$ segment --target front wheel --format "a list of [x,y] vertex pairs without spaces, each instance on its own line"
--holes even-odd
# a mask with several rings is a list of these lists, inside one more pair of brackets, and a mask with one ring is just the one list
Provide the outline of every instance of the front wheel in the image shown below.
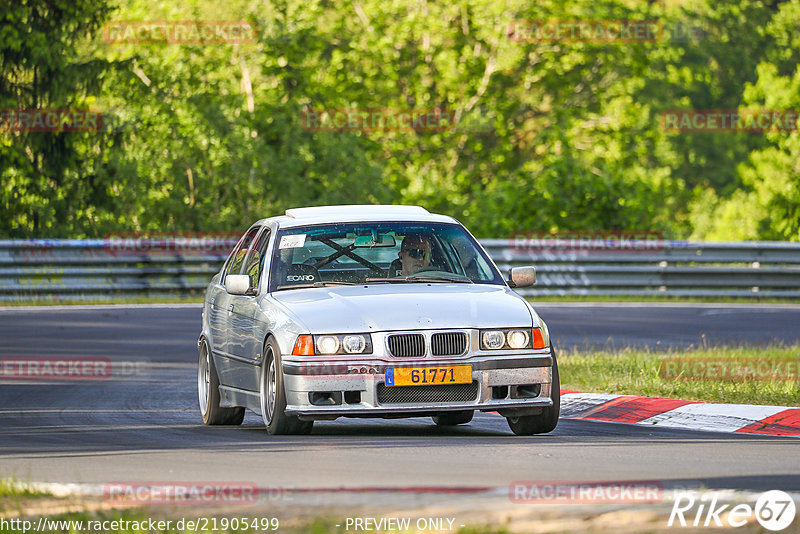
[[204,425],[240,425],[244,418],[245,411],[243,407],[224,408],[220,406],[219,381],[213,357],[210,352],[207,342],[204,338],[199,345],[198,378],[197,383],[198,389],[199,405]]
[[529,416],[508,417],[507,420],[509,426],[515,435],[526,436],[551,432],[557,427],[560,411],[560,382],[556,357],[555,349],[551,348],[553,363],[553,369],[550,396],[553,402],[552,406],[544,408],[541,414]]
[[269,434],[274,435],[297,434],[309,434],[313,427],[313,421],[302,421],[295,416],[289,416],[285,414],[286,402],[282,370],[280,366],[279,351],[274,338],[270,338],[265,345],[260,385],[260,397],[262,418]]

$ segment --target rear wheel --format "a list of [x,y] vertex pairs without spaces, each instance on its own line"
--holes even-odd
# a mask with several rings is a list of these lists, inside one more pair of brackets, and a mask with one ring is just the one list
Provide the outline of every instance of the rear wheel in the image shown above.
[[280,366],[279,352],[274,338],[270,338],[265,345],[260,385],[260,395],[262,418],[269,434],[273,435],[296,434],[309,434],[313,427],[313,421],[302,421],[295,416],[289,416],[285,414],[286,402],[282,370]]
[[507,417],[508,424],[514,434],[527,436],[535,434],[547,433],[553,431],[557,426],[560,413],[560,382],[556,357],[555,349],[552,347],[553,369],[550,396],[553,402],[552,406],[544,408],[541,414],[529,416]]
[[433,416],[432,418],[435,424],[439,426],[452,426],[469,423],[473,418],[474,414],[474,410],[465,410],[463,411],[446,412]]
[[244,407],[236,407],[230,408],[220,407],[219,381],[213,358],[210,352],[207,342],[204,338],[199,345],[198,376],[197,384],[200,410],[204,424],[209,425],[238,425],[242,423],[245,412]]

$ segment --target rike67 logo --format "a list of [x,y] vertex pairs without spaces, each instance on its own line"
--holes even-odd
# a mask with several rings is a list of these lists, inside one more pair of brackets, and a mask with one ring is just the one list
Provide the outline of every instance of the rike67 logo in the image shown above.
[[791,495],[779,490],[771,490],[760,495],[754,505],[743,503],[723,503],[719,492],[705,492],[689,491],[677,493],[667,525],[669,527],[739,527],[749,524],[754,519],[765,529],[771,531],[782,531],[793,523],[796,513],[796,505]]

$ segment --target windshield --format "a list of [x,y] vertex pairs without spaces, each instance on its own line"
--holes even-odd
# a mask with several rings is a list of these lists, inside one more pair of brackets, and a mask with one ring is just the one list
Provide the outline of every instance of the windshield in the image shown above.
[[460,225],[421,223],[352,223],[306,226],[282,230],[277,234],[270,272],[270,291],[329,285],[432,282],[455,283],[504,284],[502,278],[472,237]]

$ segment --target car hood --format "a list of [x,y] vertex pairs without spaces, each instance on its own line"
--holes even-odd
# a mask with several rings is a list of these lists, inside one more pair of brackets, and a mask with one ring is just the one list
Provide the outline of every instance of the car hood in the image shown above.
[[381,284],[286,290],[272,293],[273,299],[288,309],[307,331],[313,333],[375,332],[379,331],[450,328],[482,328],[531,326],[532,317],[525,301],[505,286],[473,284]]

